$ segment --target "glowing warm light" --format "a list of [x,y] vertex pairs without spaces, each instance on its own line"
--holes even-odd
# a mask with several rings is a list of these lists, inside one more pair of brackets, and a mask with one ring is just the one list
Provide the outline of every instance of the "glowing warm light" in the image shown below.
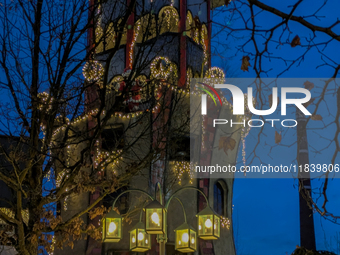
[[110,234],[114,232],[117,228],[116,224],[113,222],[112,221],[109,225],[108,232]]
[[135,237],[132,237],[132,243],[135,243],[136,240]]
[[194,236],[191,240],[191,243],[194,244],[195,243],[195,239]]
[[146,238],[145,243],[146,244],[148,244],[148,240]]
[[208,218],[205,222],[205,227],[210,228],[212,227],[212,221],[209,219]]
[[187,243],[189,239],[188,233],[184,233],[182,236],[182,241],[185,243]]
[[141,231],[138,235],[138,240],[141,241],[144,239],[144,236],[142,232]]
[[160,226],[160,221],[159,216],[155,211],[151,216],[152,221],[159,226]]

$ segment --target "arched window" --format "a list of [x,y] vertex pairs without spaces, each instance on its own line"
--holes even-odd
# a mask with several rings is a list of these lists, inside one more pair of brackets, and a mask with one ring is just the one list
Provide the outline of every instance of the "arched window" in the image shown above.
[[160,29],[160,34],[167,32],[178,32],[179,16],[177,10],[173,7],[169,6],[165,6],[160,10],[159,15],[158,21],[159,23],[158,25]]
[[222,216],[226,216],[226,195],[227,197],[226,187],[225,183],[221,181],[217,181],[214,186],[214,208],[215,212]]

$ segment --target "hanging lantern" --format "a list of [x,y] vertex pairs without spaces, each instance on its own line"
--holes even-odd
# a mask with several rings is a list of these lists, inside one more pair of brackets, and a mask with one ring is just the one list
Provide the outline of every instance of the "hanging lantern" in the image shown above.
[[146,233],[145,229],[145,225],[141,222],[138,222],[130,232],[130,250],[136,252],[144,252],[150,249],[151,249],[151,244],[150,235]]
[[149,234],[165,234],[166,232],[166,209],[156,200],[155,200],[151,202],[143,209],[145,210],[146,224],[146,232]]
[[102,228],[103,242],[119,242],[122,238],[122,216],[113,210],[112,210],[103,218],[102,219]]
[[188,253],[195,252],[196,248],[196,231],[190,226],[186,223],[184,223],[174,230],[175,232],[175,249],[183,253]]
[[198,218],[198,237],[205,240],[214,240],[219,238],[220,236],[220,216],[218,216],[208,205],[206,208],[201,211],[196,215]]

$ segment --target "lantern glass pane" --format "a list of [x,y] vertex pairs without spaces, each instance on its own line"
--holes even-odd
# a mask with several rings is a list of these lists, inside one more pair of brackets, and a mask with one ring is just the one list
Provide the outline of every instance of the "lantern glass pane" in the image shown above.
[[137,236],[136,234],[137,230],[135,229],[131,231],[130,234],[130,250],[132,250],[132,249],[137,247]]
[[196,250],[196,232],[192,230],[190,230],[190,240],[189,238],[190,244],[189,243],[190,248],[192,248],[194,250]]
[[115,237],[113,238],[121,237],[121,219],[106,219],[106,234],[107,238],[110,238]]
[[130,250],[136,252],[144,252],[150,249],[151,249],[150,235],[146,233],[145,229],[141,229],[137,228],[130,232]]
[[[198,218],[198,236],[202,239],[207,240],[211,240],[218,239],[219,235],[219,232],[220,226],[218,221],[219,219],[220,218],[212,214],[210,215],[199,215]],[[216,234],[217,232],[218,234],[218,235]]]
[[122,232],[121,227],[122,223],[121,218],[103,218],[102,222],[103,228],[103,241],[106,242],[118,242],[121,240],[122,236]]
[[154,209],[149,208],[147,209],[146,210],[146,229],[148,233],[155,234],[162,234],[163,232],[163,210],[162,208],[158,208]]
[[213,215],[201,215],[203,216],[199,216],[199,234],[202,235],[213,235]]
[[190,237],[189,234],[189,230],[187,229],[183,229],[185,230],[177,230],[176,233],[176,249],[181,249],[189,247],[189,241]]

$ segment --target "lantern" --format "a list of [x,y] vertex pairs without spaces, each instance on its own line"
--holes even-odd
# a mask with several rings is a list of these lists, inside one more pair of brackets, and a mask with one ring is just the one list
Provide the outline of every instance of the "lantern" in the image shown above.
[[122,216],[113,210],[112,210],[103,218],[102,219],[102,228],[103,242],[119,242],[122,238]]
[[190,226],[186,223],[184,223],[174,230],[175,232],[175,249],[183,253],[188,253],[195,252],[196,248],[196,231]]
[[146,233],[145,229],[145,225],[141,222],[138,222],[130,232],[130,250],[136,252],[144,252],[150,249],[151,249],[151,244],[150,235]]
[[151,202],[143,209],[145,210],[146,224],[146,232],[149,234],[165,234],[166,230],[166,209],[156,200],[155,200]]
[[196,215],[198,218],[198,237],[205,240],[214,240],[219,238],[220,236],[220,216],[218,216],[208,205],[206,208],[201,211]]

